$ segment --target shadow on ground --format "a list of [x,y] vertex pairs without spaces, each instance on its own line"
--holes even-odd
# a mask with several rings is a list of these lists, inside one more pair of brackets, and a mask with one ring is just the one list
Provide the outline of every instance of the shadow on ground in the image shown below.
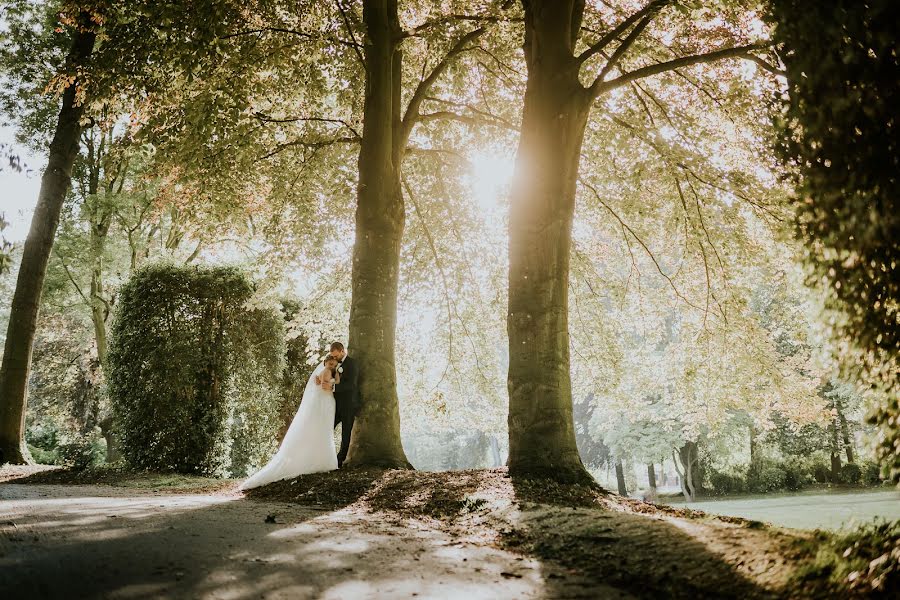
[[[96,486],[0,485],[0,598],[274,598],[441,597],[494,598],[503,596],[542,597],[537,567],[532,568],[533,576],[510,580],[503,575],[518,558],[489,544],[467,547],[460,544],[456,536],[424,523],[413,523],[404,518],[382,519],[383,510],[366,505],[364,497],[379,498],[378,486],[384,483],[381,472],[309,477],[280,488],[258,490],[249,500],[234,492],[214,495],[156,494]],[[303,499],[306,506],[284,497],[290,494]],[[279,501],[264,498],[279,491]],[[328,489],[339,488],[339,498]]]
[[[552,482],[513,478],[512,485],[520,510],[504,534],[503,543],[539,557],[542,562],[563,565],[583,580],[606,583],[638,597],[667,598],[768,598],[781,596],[787,573],[782,568],[784,560],[772,541],[742,539],[756,534],[747,524],[708,523],[685,518],[645,503],[632,501],[595,491],[586,486],[560,486]],[[572,596],[572,589],[560,580],[556,587],[562,596]]]
[[[570,597],[763,598],[784,596],[797,563],[791,549],[795,536],[742,519],[707,517],[699,511],[662,507],[609,495],[596,487],[559,484],[547,480],[511,479],[505,469],[437,473],[402,471],[342,473],[339,477],[315,475],[265,488],[261,496],[302,501],[308,499],[328,505],[359,501],[369,512],[394,523],[425,522],[450,532],[467,545],[489,544],[515,553],[538,568],[546,597]],[[519,570],[503,573],[509,580],[524,577]]]
[[653,505],[609,495],[597,488],[557,484],[545,480],[511,479],[504,469],[434,473],[406,471],[353,470],[304,476],[241,494],[232,487],[210,494],[171,494],[98,486],[0,485],[0,597],[59,598],[83,597],[126,598],[169,597],[284,598],[425,597],[644,598],[731,598],[808,597],[791,587],[794,574],[807,562],[809,549],[801,551],[802,533],[766,528],[752,521],[708,517],[696,511]]

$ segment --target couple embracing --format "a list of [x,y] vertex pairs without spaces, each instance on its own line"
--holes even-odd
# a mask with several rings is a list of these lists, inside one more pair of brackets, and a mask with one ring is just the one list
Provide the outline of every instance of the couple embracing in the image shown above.
[[[358,401],[358,370],[355,361],[349,357],[342,343],[333,342],[330,351],[309,378],[298,410],[277,452],[267,465],[253,475],[239,487],[243,490],[253,488],[304,474],[334,470],[341,467],[347,454]],[[340,451],[335,455],[333,437],[334,429],[338,423],[342,423],[342,437]]]

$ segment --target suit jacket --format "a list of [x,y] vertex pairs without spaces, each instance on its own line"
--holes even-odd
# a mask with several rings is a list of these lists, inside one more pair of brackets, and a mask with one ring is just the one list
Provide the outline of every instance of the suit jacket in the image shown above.
[[340,374],[340,383],[336,384],[334,390],[334,395],[337,407],[340,408],[350,407],[354,409],[358,406],[359,395],[358,388],[358,370],[356,362],[350,356],[346,356],[340,366],[344,370]]

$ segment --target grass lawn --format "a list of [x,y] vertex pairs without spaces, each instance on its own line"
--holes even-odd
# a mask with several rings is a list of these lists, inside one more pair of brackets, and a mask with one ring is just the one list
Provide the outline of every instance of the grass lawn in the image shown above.
[[872,522],[877,519],[900,520],[900,490],[883,488],[863,490],[844,489],[820,490],[797,493],[759,495],[718,499],[705,499],[690,503],[667,500],[668,503],[722,515],[741,517],[795,528],[836,530],[846,525]]

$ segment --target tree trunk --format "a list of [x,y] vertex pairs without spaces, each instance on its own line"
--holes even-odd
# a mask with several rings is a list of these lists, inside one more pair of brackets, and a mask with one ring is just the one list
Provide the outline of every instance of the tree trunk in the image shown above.
[[627,496],[628,495],[623,466],[621,459],[617,459],[615,465],[615,469],[617,484],[618,493],[623,496]]
[[355,422],[346,464],[348,467],[371,466],[390,468],[411,468],[401,444],[399,406],[396,386],[395,341],[400,250],[405,221],[405,211],[399,169],[406,142],[401,133],[400,96],[402,55],[399,48],[400,30],[396,0],[366,0],[363,5],[363,19],[367,30],[364,50],[366,71],[364,122],[359,161],[355,239],[352,270],[352,296],[349,329],[349,348],[359,365],[360,406]]
[[680,480],[682,491],[687,501],[693,501],[697,496],[700,486],[698,480],[698,473],[697,464],[698,460],[697,443],[692,441],[687,441],[677,452],[673,452],[673,458]]
[[[26,464],[32,461],[24,440],[25,409],[27,402],[27,388],[43,283],[64,200],[70,185],[73,164],[78,151],[83,105],[76,103],[76,89],[79,84],[77,80],[65,90],[55,132],[50,145],[47,167],[43,175],[37,204],[28,236],[26,240],[11,309],[0,376],[0,463]],[[87,60],[93,50],[95,35],[91,30],[75,31],[71,49],[67,58],[67,67],[70,72]]]
[[841,467],[842,467],[840,455],[840,443],[838,431],[838,426],[834,416],[830,425],[831,433],[831,453],[830,457],[831,469],[831,477],[833,482],[838,483],[841,481]]
[[493,468],[500,467],[502,464],[502,460],[501,456],[499,443],[495,435],[491,434],[490,437],[490,449],[491,463],[490,467]]
[[656,478],[655,467],[653,463],[647,463],[648,482],[649,490],[651,499],[655,500],[657,497],[657,482]]
[[103,256],[109,225],[108,219],[104,219],[100,224],[91,223],[91,274],[90,289],[91,315],[95,333],[95,341],[99,360],[102,368],[106,368],[106,358],[108,350],[107,331],[107,322],[109,311],[104,297],[103,262]]
[[525,53],[528,75],[521,132],[511,196],[510,218],[508,327],[510,356],[508,379],[509,402],[510,473],[549,477],[566,481],[592,481],[578,454],[575,438],[569,365],[568,288],[571,234],[579,159],[591,99],[578,77],[579,65],[572,52],[578,31],[583,2],[525,1]]
[[750,459],[750,463],[753,465],[758,457],[758,445],[756,428],[752,424],[749,428]]
[[101,435],[105,438],[107,445],[107,451],[106,462],[111,463],[118,462],[121,458],[121,453],[118,446],[117,436],[115,430],[114,419],[111,414],[104,419],[100,421],[99,425],[101,429]]
[[854,463],[854,452],[849,431],[848,423],[843,410],[843,404],[840,398],[835,398],[834,404],[840,427],[842,440],[848,463]]

